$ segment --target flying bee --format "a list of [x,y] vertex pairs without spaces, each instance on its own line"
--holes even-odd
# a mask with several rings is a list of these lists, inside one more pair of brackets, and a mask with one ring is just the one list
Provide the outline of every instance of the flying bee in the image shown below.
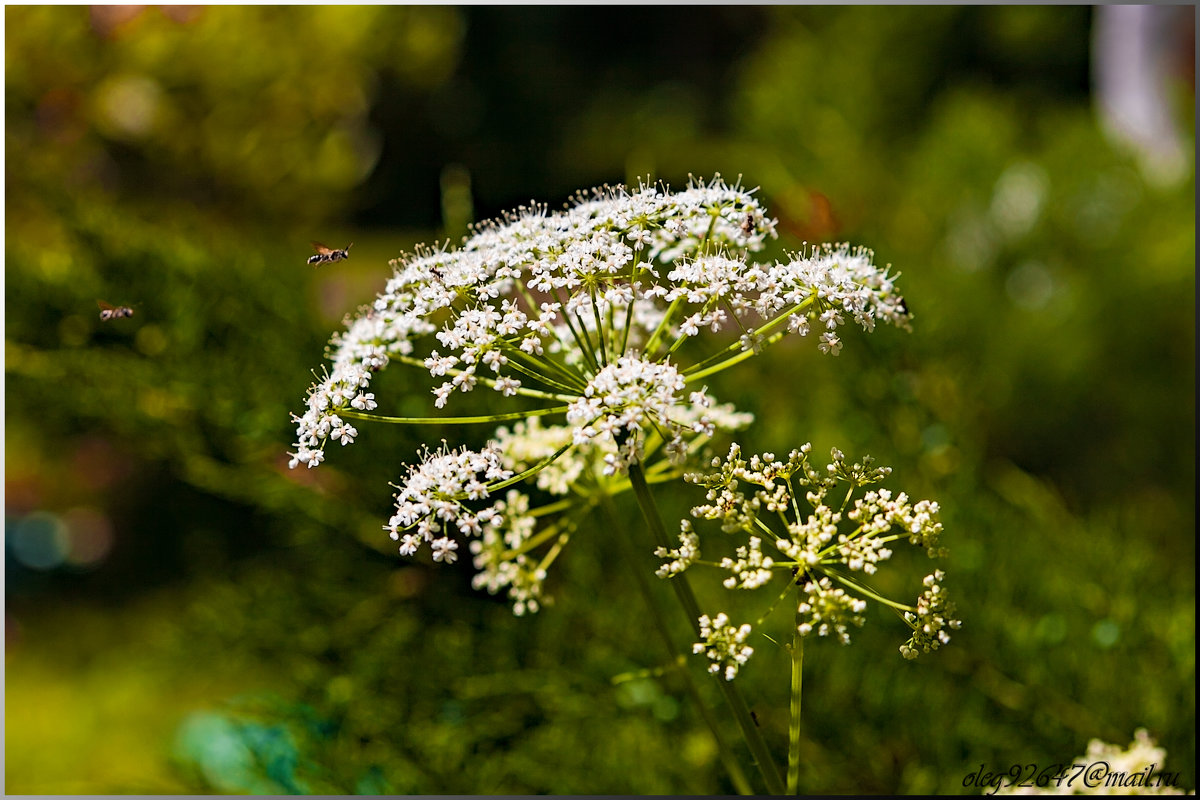
[[108,321],[114,319],[131,317],[135,314],[132,308],[123,306],[120,307],[114,306],[104,301],[97,300],[97,305],[101,310],[99,316],[102,321]]
[[346,259],[348,258],[348,251],[353,246],[353,242],[348,245],[343,249],[336,249],[330,248],[318,242],[314,241],[311,243],[317,254],[310,257],[307,262],[315,267],[325,263],[331,263]]

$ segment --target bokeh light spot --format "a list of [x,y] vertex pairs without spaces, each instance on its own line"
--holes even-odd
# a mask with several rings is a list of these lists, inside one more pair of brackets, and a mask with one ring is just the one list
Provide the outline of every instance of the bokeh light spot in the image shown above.
[[1121,631],[1119,624],[1109,618],[1098,622],[1092,627],[1091,637],[1096,644],[1103,649],[1109,649],[1116,645],[1120,638]]
[[106,133],[123,138],[139,139],[151,133],[161,115],[162,92],[155,80],[139,75],[123,75],[110,78],[100,85],[95,98],[97,121]]
[[995,185],[990,214],[996,225],[1003,233],[1012,238],[1017,238],[1029,232],[1040,217],[1048,189],[1048,179],[1043,168],[1029,162],[1020,162],[1009,167],[1000,177]]
[[1043,616],[1037,623],[1035,627],[1035,636],[1042,641],[1051,644],[1056,644],[1061,642],[1065,639],[1068,632],[1068,623],[1063,615],[1055,613]]
[[97,565],[105,559],[111,550],[114,540],[112,525],[109,518],[96,509],[85,507],[71,508],[62,515],[69,537],[66,561],[73,566],[88,567]]
[[1009,275],[1005,283],[1006,292],[1016,305],[1026,310],[1035,311],[1044,308],[1050,301],[1055,293],[1055,282],[1048,268],[1042,263],[1035,261],[1026,261],[1015,268]]
[[154,356],[159,354],[167,348],[167,338],[159,326],[152,324],[147,324],[140,327],[135,337],[135,344],[138,350],[148,356]]
[[15,524],[9,537],[12,554],[22,564],[30,569],[41,570],[53,569],[62,563],[68,551],[69,543],[68,533],[65,525],[59,517],[49,512],[38,511],[28,515]]
[[59,321],[58,329],[60,340],[64,347],[76,347],[86,344],[92,325],[81,316],[73,314],[64,317]]

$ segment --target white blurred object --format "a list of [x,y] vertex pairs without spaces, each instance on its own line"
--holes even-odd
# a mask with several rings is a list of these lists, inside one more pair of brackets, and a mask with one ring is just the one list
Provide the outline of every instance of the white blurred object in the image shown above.
[[1095,12],[1093,39],[1093,78],[1096,100],[1102,123],[1114,138],[1127,144],[1137,153],[1147,180],[1162,187],[1175,185],[1187,178],[1193,166],[1194,142],[1188,142],[1176,119],[1169,92],[1189,48],[1194,50],[1194,8],[1190,6],[1099,6]]

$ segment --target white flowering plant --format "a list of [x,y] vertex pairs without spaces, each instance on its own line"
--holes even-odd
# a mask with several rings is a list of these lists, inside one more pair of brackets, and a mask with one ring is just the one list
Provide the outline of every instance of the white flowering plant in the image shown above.
[[[954,605],[941,585],[945,573],[938,569],[926,577],[915,605],[907,606],[884,598],[864,582],[892,555],[894,543],[906,541],[923,549],[931,559],[945,555],[938,503],[927,501],[912,502],[904,492],[896,494],[885,488],[867,491],[851,503],[855,492],[885,479],[892,471],[887,467],[872,468],[870,456],[850,465],[836,447],[823,471],[810,464],[811,443],[791,452],[785,462],[769,454],[742,459],[740,445],[734,443],[726,459],[713,459],[713,474],[691,473],[684,480],[707,488],[706,503],[692,508],[693,517],[720,521],[723,532],[746,536],[746,544],[736,548],[735,558],[726,557],[717,562],[702,562],[699,537],[689,519],[682,521],[678,549],[658,548],[656,555],[667,560],[658,570],[659,577],[675,577],[697,562],[729,574],[722,582],[726,589],[758,589],[778,577],[785,577],[782,596],[797,591],[796,631],[799,637],[826,636],[848,645],[850,627],[862,626],[868,598],[880,601],[900,614],[912,633],[899,650],[909,660],[949,642],[949,631],[959,627]],[[724,669],[726,678],[731,680],[749,653],[729,659],[722,641],[713,646],[698,642],[696,652],[706,652],[715,662],[710,671]],[[840,501],[829,496],[841,486],[846,490]],[[764,552],[764,540],[774,554]],[[742,486],[755,487],[748,495]]]
[[[777,232],[754,193],[716,178],[673,192],[661,185],[603,188],[580,194],[561,212],[535,204],[476,227],[460,246],[423,247],[392,262],[394,274],[375,301],[349,317],[326,351],[332,365],[309,390],[304,413],[296,416],[296,439],[289,466],[319,467],[330,444],[351,445],[363,423],[493,425],[484,448],[427,447],[396,483],[395,510],[384,527],[406,557],[428,547],[434,561],[454,562],[465,549],[472,556],[476,588],[506,592],[516,614],[536,612],[544,605],[547,572],[591,510],[632,489],[660,554],[674,558],[666,573],[676,575],[697,559],[689,527],[673,552],[649,486],[681,479],[713,437],[749,426],[752,417],[712,398],[705,381],[790,336],[813,339],[819,351],[835,357],[843,346],[842,327],[851,321],[869,333],[880,322],[909,330],[910,316],[888,268],[877,267],[869,250],[842,245],[809,246],[769,263],[751,260]],[[797,535],[780,534],[771,541],[788,559],[766,565],[757,533],[729,566],[735,586],[749,587],[786,572],[795,585],[813,586],[811,623],[823,631],[838,620],[819,622],[836,593],[827,566],[834,554],[804,543]],[[752,651],[749,626],[733,627],[724,614],[701,615],[684,575],[671,582],[700,642],[697,646],[730,679]],[[389,417],[371,389],[375,374],[391,367],[423,371],[434,378],[431,417]],[[916,525],[934,555],[937,505],[913,506],[880,491],[865,498],[846,514],[883,515],[900,527]],[[735,684],[720,683],[770,792],[784,788]],[[873,569],[889,539],[873,527],[842,554]],[[487,415],[450,415],[456,396],[479,389],[499,393]],[[724,761],[739,792],[751,787],[714,727]],[[760,501],[754,498],[722,519],[750,530],[762,523],[745,509]],[[908,647],[928,649],[945,639],[916,632]],[[801,471],[813,498],[833,487]],[[935,599],[941,590],[938,576],[928,588]],[[731,478],[720,486],[736,494]]]
[[866,490],[857,499],[854,494],[886,479],[892,473],[889,467],[872,467],[870,456],[850,465],[836,447],[823,471],[810,463],[811,444],[806,444],[779,461],[770,453],[743,459],[740,446],[734,443],[726,458],[713,458],[714,473],[687,473],[684,480],[706,488],[706,503],[691,508],[694,518],[719,522],[721,531],[740,542],[731,557],[705,561],[702,557],[701,538],[690,519],[681,520],[678,548],[659,547],[655,554],[664,560],[656,574],[674,580],[696,564],[725,574],[722,583],[727,590],[755,590],[774,582],[784,584],[757,622],[734,626],[723,611],[712,621],[706,614],[700,618],[700,639],[692,650],[710,659],[709,671],[732,681],[754,652],[744,642],[784,599],[791,598],[795,611],[790,648],[793,669],[788,785],[793,794],[799,782],[799,726],[804,642],[809,636],[828,637],[849,645],[851,628],[864,625],[868,601],[877,601],[900,616],[911,634],[898,651],[910,660],[950,642],[950,631],[960,627],[954,604],[942,585],[945,573],[937,568],[922,580],[922,591],[912,606],[890,600],[866,582],[892,554],[895,544],[907,542],[923,549],[931,560],[945,556],[938,503],[927,501],[912,502],[907,495],[884,488]]

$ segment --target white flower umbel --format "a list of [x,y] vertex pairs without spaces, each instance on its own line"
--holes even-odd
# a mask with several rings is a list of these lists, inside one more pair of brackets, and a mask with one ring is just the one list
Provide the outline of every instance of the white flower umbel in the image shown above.
[[700,534],[685,524],[678,549],[659,548],[655,554],[667,560],[657,574],[671,578],[697,564],[727,573],[722,585],[731,590],[753,590],[781,577],[786,584],[783,593],[796,592],[796,625],[799,636],[818,635],[849,644],[849,629],[862,625],[868,599],[880,602],[896,611],[913,632],[900,650],[907,659],[949,642],[949,632],[961,626],[942,584],[944,573],[939,569],[924,579],[923,591],[914,607],[884,599],[864,582],[892,555],[894,543],[906,541],[923,548],[931,559],[943,556],[938,504],[926,500],[913,504],[906,495],[881,488],[869,490],[856,499],[853,494],[890,476],[891,469],[872,467],[870,457],[852,464],[835,448],[830,463],[820,470],[809,462],[810,444],[791,452],[785,462],[769,453],[746,460],[735,443],[725,459],[713,459],[713,474],[688,474],[685,479],[706,488],[706,502],[691,509],[693,517],[719,521],[724,532],[746,537],[731,556],[715,561],[700,560]]
[[427,451],[419,464],[408,468],[408,475],[395,497],[396,510],[385,527],[393,540],[400,540],[400,554],[413,555],[424,541],[430,543],[435,561],[454,562],[458,545],[451,535],[480,536],[485,528],[498,528],[504,521],[499,502],[473,509],[489,496],[488,483],[508,479],[514,474],[502,465],[500,452],[492,445],[478,453],[464,448],[454,451],[444,448],[435,452]]
[[[532,205],[480,226],[458,247],[423,248],[392,263],[396,270],[382,293],[332,338],[328,351],[332,365],[309,390],[304,414],[295,417],[297,437],[289,466],[316,467],[324,461],[329,442],[346,445],[359,439],[362,422],[472,422],[523,420],[525,434],[569,429],[570,436],[532,465],[513,428],[496,432],[506,469],[528,469],[541,489],[564,495],[575,480],[593,480],[589,464],[599,463],[601,475],[613,476],[655,455],[680,464],[697,442],[747,423],[749,416],[713,403],[703,382],[706,377],[734,365],[790,333],[806,334],[811,328],[830,333],[849,320],[870,330],[879,319],[907,328],[907,316],[888,270],[874,267],[869,251],[843,245],[813,247],[782,261],[760,265],[747,260],[776,230],[752,191],[715,179],[674,193],[661,186],[603,188],[577,196],[573,205],[560,213]],[[446,408],[454,396],[483,388],[495,390],[507,406],[481,417],[403,418],[385,417],[371,385],[376,373],[395,365],[424,371],[442,382],[433,389],[432,408]],[[437,560],[452,561],[459,555],[445,527],[462,523],[462,533],[479,535],[487,521],[457,501],[444,500],[424,518],[413,517],[424,496],[409,486],[413,499],[402,493],[389,529],[409,555],[428,541]],[[414,482],[452,456],[444,452],[409,477]],[[701,346],[700,341],[726,330],[739,334]],[[535,429],[527,418],[551,416],[551,423]]]
[[[443,379],[433,391],[433,407],[446,408],[454,395],[485,387],[510,400],[513,416],[565,412],[565,406],[596,399],[599,385],[616,380],[636,361],[642,377],[660,389],[670,384],[672,397],[654,396],[655,403],[679,404],[680,393],[696,391],[704,377],[734,365],[790,333],[818,332],[819,348],[834,355],[845,344],[834,332],[848,321],[870,330],[881,320],[907,329],[909,317],[888,270],[874,266],[870,251],[845,245],[818,245],[771,264],[755,264],[747,258],[775,234],[775,225],[749,190],[715,179],[674,193],[661,186],[603,188],[580,194],[568,209],[553,213],[543,206],[521,208],[498,221],[482,224],[458,247],[423,248],[392,263],[396,271],[383,292],[330,340],[331,369],[309,390],[304,414],[295,417],[297,438],[290,464],[317,467],[330,440],[347,444],[359,434],[344,420],[381,419],[370,385],[375,373],[399,363]],[[692,343],[721,331],[737,331],[738,338],[703,347]],[[578,431],[605,421],[593,418],[577,422]]]
[[[618,454],[609,460],[606,475],[622,470],[641,455],[640,445],[647,427],[659,426],[670,431],[670,435],[663,437],[673,442],[682,442],[681,431],[685,426],[674,418],[675,412],[684,406],[683,391],[686,383],[677,369],[668,362],[655,363],[630,354],[604,367],[588,383],[581,397],[569,405],[566,415],[567,423],[573,426],[573,437],[578,444],[598,440],[619,442]],[[703,416],[688,426],[692,432],[711,435],[714,429],[713,423]],[[701,392],[693,397],[694,405],[707,406],[710,402]]]

